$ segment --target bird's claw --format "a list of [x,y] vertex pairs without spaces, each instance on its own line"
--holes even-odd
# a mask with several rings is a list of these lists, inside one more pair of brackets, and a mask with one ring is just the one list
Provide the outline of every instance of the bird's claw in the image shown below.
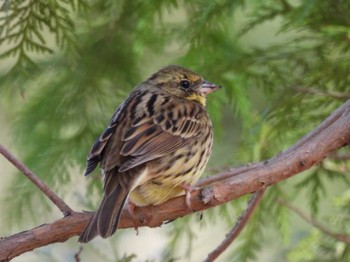
[[186,204],[188,208],[189,209],[193,212],[196,210],[193,210],[191,200],[191,192],[195,190],[198,190],[199,188],[200,187],[193,186],[189,184],[184,183],[180,185],[182,186],[181,187],[185,190],[186,198]]

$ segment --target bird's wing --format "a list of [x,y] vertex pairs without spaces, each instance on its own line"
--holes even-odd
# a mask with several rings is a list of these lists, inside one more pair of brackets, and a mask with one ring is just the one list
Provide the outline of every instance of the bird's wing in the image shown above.
[[122,140],[124,144],[121,150],[120,154],[129,158],[120,166],[119,171],[122,172],[138,166],[143,163],[156,159],[176,151],[178,149],[187,145],[190,138],[197,136],[203,129],[206,122],[203,118],[207,116],[203,108],[187,103],[181,103],[168,103],[164,105],[154,103],[153,113],[146,117],[140,118],[133,121],[131,126],[125,134]]
[[96,140],[91,149],[87,159],[87,166],[86,170],[85,175],[86,176],[93,172],[96,167],[103,157],[103,153],[107,144],[115,131],[120,121],[121,115],[121,111],[123,110],[125,102],[123,102],[117,109],[112,118],[109,125],[104,131]]

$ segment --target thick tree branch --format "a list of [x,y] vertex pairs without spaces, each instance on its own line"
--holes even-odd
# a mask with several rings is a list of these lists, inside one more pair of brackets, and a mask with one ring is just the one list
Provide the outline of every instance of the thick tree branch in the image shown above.
[[[243,171],[238,174],[229,170],[215,179],[210,179],[210,183],[216,182],[202,189],[193,190],[191,196],[191,208],[196,211],[204,210],[227,202],[246,194],[254,192],[265,186],[272,185],[299,173],[322,161],[327,156],[350,142],[350,99],[315,129],[287,150],[268,160],[253,165],[249,168],[243,167]],[[27,251],[56,242],[62,242],[82,232],[92,214],[72,212],[72,214],[51,224],[46,224],[34,229],[19,233],[0,240],[0,260],[8,260]],[[147,226],[152,227],[157,227],[168,221],[187,215],[192,212],[186,206],[185,196],[180,196],[158,206],[139,207],[134,210],[133,220],[126,209],[121,216],[120,228]],[[201,186],[208,183],[200,182]]]
[[350,236],[346,235],[347,234],[338,233],[334,232],[325,226],[315,219],[308,215],[303,212],[302,210],[295,206],[290,203],[284,199],[281,198],[277,201],[281,204],[291,210],[302,218],[303,220],[312,225],[318,229],[325,234],[330,236],[339,241],[346,242],[344,243],[350,244]]
[[0,153],[19,170],[32,182],[58,207],[64,215],[64,216],[69,215],[72,211],[72,209],[54,192],[38,177],[26,166],[4,147],[5,146],[0,145]]
[[248,202],[248,207],[244,211],[240,217],[238,219],[235,225],[232,229],[226,236],[226,237],[220,245],[214,250],[210,253],[209,253],[207,258],[203,261],[207,262],[211,262],[213,261],[226,250],[239,235],[242,230],[247,223],[249,219],[260,202],[263,196],[266,189],[264,186],[263,188],[262,188],[255,192]]
[[263,166],[265,162],[261,162],[257,163],[251,163],[244,166],[230,168],[216,175],[207,177],[200,180],[196,185],[197,187],[201,187],[215,183],[240,174]]

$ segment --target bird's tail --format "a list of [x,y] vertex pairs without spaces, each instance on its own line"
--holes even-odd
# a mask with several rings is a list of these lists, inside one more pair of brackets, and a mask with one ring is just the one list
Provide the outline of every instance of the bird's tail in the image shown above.
[[[125,204],[130,191],[130,188],[122,186],[121,183],[118,183],[118,174],[110,174],[105,181],[106,184],[108,180],[107,189],[105,184],[105,193],[102,201],[99,208],[94,215],[86,228],[79,238],[79,242],[86,243],[92,240],[95,236],[99,235],[104,238],[110,237],[117,229],[122,211]],[[110,186],[112,184],[115,186]]]

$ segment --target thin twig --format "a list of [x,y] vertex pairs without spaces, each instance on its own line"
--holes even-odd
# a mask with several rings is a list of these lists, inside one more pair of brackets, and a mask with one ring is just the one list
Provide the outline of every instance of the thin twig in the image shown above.
[[327,96],[338,99],[350,99],[350,93],[345,93],[334,91],[322,90],[317,88],[307,87],[291,87],[296,91],[302,93],[312,94],[320,96]]
[[346,242],[344,243],[350,244],[350,236],[344,234],[333,232],[333,231],[329,229],[321,223],[310,216],[306,214],[300,209],[284,199],[280,198],[279,197],[278,202],[279,203],[291,210],[308,223],[312,225],[318,229],[325,234],[334,238],[339,241]]
[[244,227],[247,223],[249,219],[260,202],[265,192],[266,188],[265,186],[260,189],[254,193],[248,202],[248,206],[242,214],[238,219],[235,225],[232,229],[226,236],[226,237],[220,245],[214,250],[210,253],[209,253],[207,258],[203,261],[208,262],[209,262],[213,261],[227,249],[238,236],[243,229]]
[[331,159],[336,160],[350,160],[350,153],[334,153],[336,154],[332,154],[330,157]]
[[65,216],[66,216],[72,213],[72,209],[54,192],[37,176],[26,166],[19,160],[7,149],[2,145],[0,145],[0,153],[19,170],[31,181],[57,206]]

